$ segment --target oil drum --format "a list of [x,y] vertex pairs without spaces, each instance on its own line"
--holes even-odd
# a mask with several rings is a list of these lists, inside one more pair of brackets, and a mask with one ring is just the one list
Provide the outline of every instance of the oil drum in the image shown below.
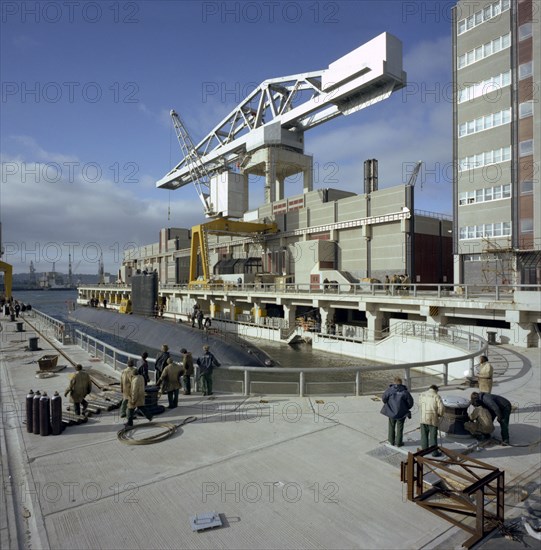
[[40,436],[48,436],[50,433],[50,400],[46,392],[43,393],[39,401],[40,431]]
[[468,412],[468,408],[470,404],[469,400],[461,396],[446,396],[441,399],[445,409],[444,415],[440,423],[439,430],[446,433],[449,437],[462,438],[471,437],[471,434],[465,429],[464,424],[469,419]]
[[33,403],[33,434],[40,434],[40,406],[39,408],[40,402],[41,394],[39,390],[34,394]]
[[26,427],[28,433],[33,433],[33,403],[34,393],[32,388],[26,396]]
[[56,390],[51,400],[51,431],[52,435],[59,435],[62,430],[62,399]]
[[159,387],[155,385],[149,385],[145,387],[145,406],[154,406],[158,404],[158,395]]

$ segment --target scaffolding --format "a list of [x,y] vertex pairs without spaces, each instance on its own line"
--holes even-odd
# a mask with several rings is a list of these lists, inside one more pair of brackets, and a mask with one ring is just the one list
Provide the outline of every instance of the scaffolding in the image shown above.
[[515,254],[511,244],[510,237],[503,245],[485,237],[483,240],[483,250],[481,254],[482,267],[481,268],[482,280],[487,289],[493,288],[496,285],[511,285],[517,283],[517,272],[516,267]]

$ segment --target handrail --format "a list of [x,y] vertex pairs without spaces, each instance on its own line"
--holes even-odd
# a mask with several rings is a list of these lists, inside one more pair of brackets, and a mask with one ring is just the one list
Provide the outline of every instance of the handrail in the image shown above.
[[[248,283],[238,286],[236,284],[220,283],[201,284],[198,288],[196,283],[189,286],[185,284],[160,283],[160,290],[180,290],[195,293],[222,292],[233,295],[244,295],[248,293],[272,293],[322,295],[359,295],[386,296],[386,299],[425,296],[450,299],[468,300],[474,298],[489,298],[496,301],[508,302],[513,300],[514,291],[530,291],[541,292],[541,284],[478,284],[430,283],[386,283],[382,281],[371,283],[365,282],[343,284],[339,283],[288,283],[284,284]],[[106,284],[104,285],[81,285],[78,289],[99,290],[131,290],[126,284]]]
[[[76,343],[83,349],[87,351],[93,350],[95,357],[100,357],[99,352],[101,353],[101,358],[105,364],[110,364],[116,372],[126,367],[128,359],[136,361],[142,358],[138,355],[122,350],[104,342],[78,329],[75,330],[76,338]],[[146,361],[150,364],[155,364],[155,359],[148,357]],[[107,361],[108,358],[112,359],[112,363]],[[152,374],[152,376],[155,382],[155,374]],[[121,361],[124,357],[127,361]],[[148,371],[150,376],[152,371]],[[107,351],[111,352],[108,355]],[[93,346],[91,349],[91,342]]]
[[[466,335],[469,343],[477,342],[474,351],[463,355],[441,359],[435,359],[423,362],[377,365],[366,365],[345,367],[317,368],[312,367],[306,368],[238,366],[224,366],[219,369],[224,370],[243,373],[243,393],[246,397],[251,394],[251,373],[280,374],[298,374],[299,396],[304,396],[306,391],[305,374],[316,373],[326,375],[334,373],[355,373],[355,388],[354,395],[361,395],[362,380],[363,374],[376,371],[404,369],[405,384],[412,390],[412,380],[411,371],[418,368],[440,366],[444,385],[448,384],[449,365],[456,362],[470,360],[470,367],[472,371],[474,358],[487,352],[488,342],[481,337],[458,329],[459,336]],[[96,357],[101,356],[105,364],[111,364],[114,370],[120,370],[120,366],[124,368],[129,358],[137,360],[138,356],[119,349],[79,330],[76,331],[78,345],[87,351],[92,351]],[[433,326],[441,330],[447,330],[447,334],[442,332],[442,336],[448,336],[448,330],[444,327]],[[196,365],[195,379],[199,378]],[[416,338],[415,334],[409,336]],[[149,358],[149,362],[155,362]]]

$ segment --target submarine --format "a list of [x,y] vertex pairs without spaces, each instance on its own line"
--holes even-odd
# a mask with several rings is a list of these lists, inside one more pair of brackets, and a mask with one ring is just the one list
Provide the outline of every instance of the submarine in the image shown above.
[[203,353],[203,346],[208,345],[211,351],[223,366],[246,366],[261,367],[280,366],[269,355],[259,348],[234,334],[202,330],[198,328],[192,328],[191,325],[158,318],[151,318],[133,314],[128,315],[109,309],[105,309],[82,306],[69,313],[70,320],[103,332],[122,340],[129,351],[130,341],[134,344],[134,353],[139,353],[140,348],[148,348],[148,352],[160,350],[163,343],[167,345],[172,356],[178,358],[180,354],[180,348],[186,348],[196,358]]

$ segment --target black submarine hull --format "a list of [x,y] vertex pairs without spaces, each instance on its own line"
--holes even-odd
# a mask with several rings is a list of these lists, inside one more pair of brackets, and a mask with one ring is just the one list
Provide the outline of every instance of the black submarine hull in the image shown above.
[[80,307],[70,313],[70,319],[99,331],[103,331],[120,339],[137,344],[137,350],[141,347],[147,348],[150,355],[159,350],[163,344],[168,345],[170,353],[176,358],[180,358],[180,349],[185,348],[192,353],[194,359],[203,354],[203,346],[208,345],[211,351],[223,366],[253,366],[258,367],[277,366],[270,356],[252,344],[245,341],[235,335],[227,333],[217,333],[193,328],[188,324],[176,323],[169,320],[122,314],[110,309]]

